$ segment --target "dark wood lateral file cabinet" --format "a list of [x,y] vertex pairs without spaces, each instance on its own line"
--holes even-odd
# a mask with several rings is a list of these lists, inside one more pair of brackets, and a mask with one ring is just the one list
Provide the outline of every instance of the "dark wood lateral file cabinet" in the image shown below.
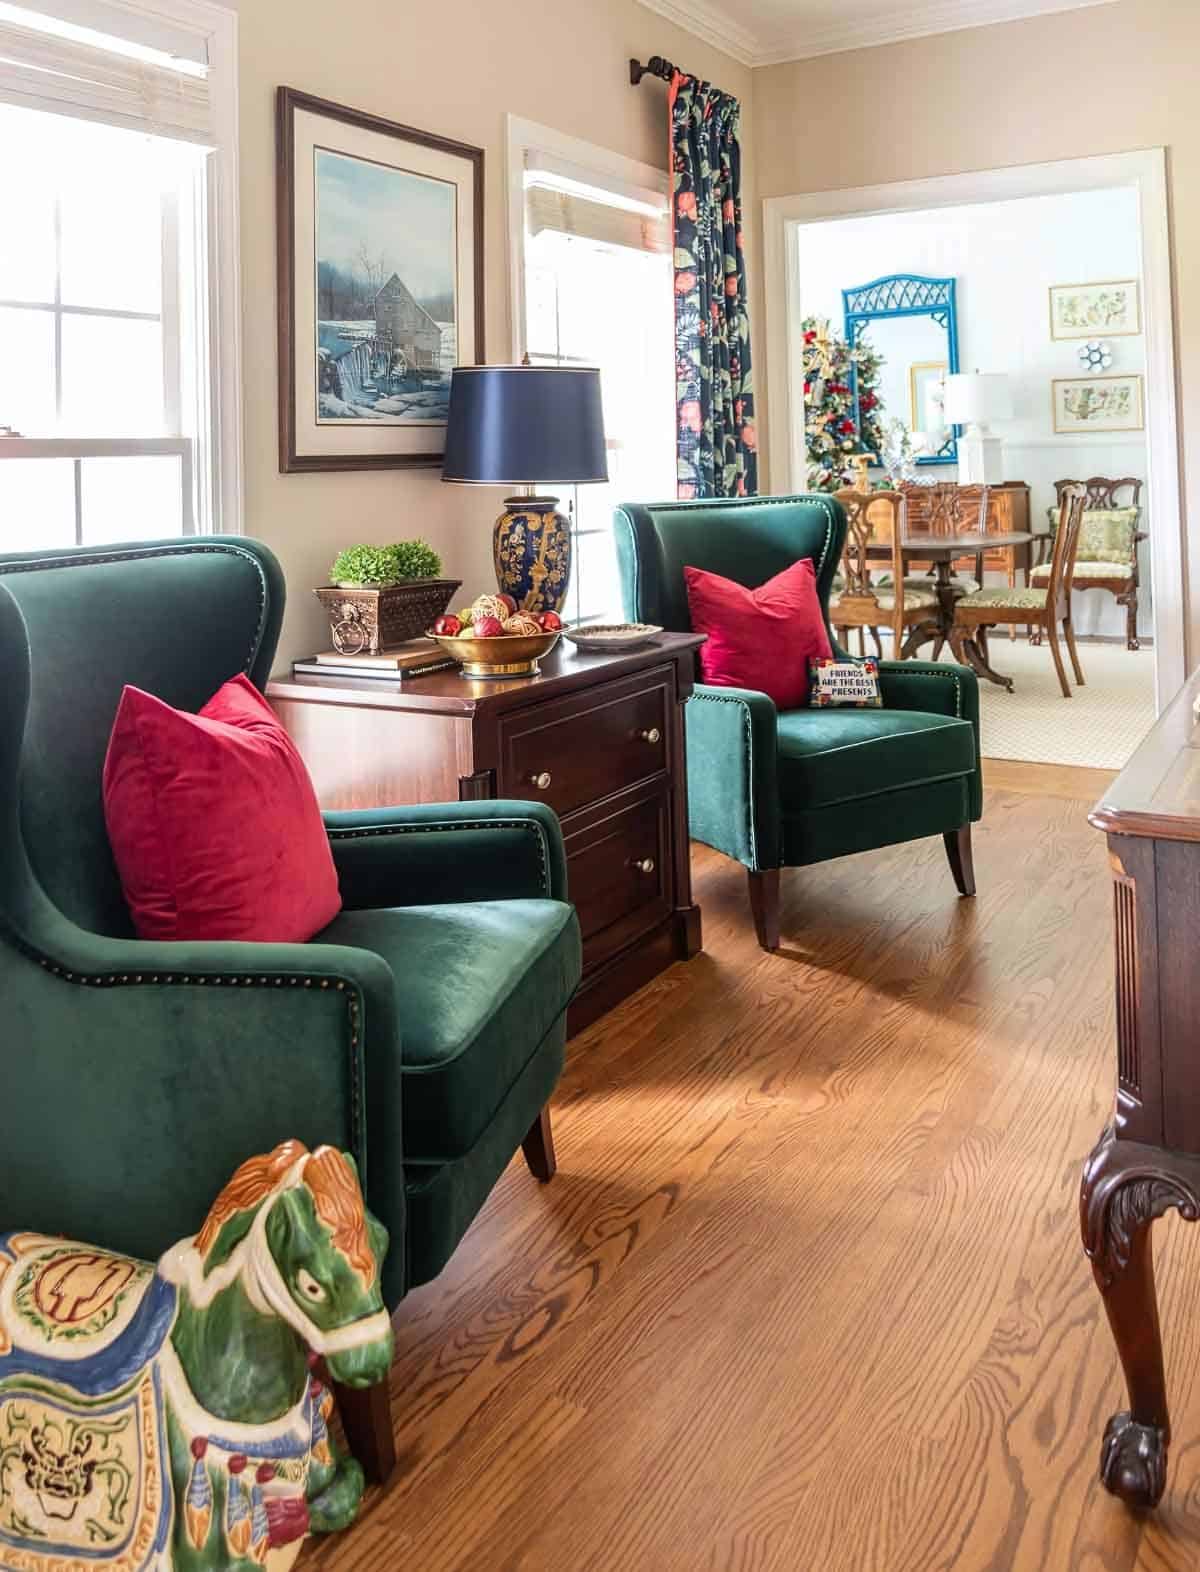
[[543,660],[539,676],[496,680],[464,679],[455,669],[403,681],[333,677],[276,677],[266,695],[307,762],[323,809],[377,808],[438,801],[507,798],[543,801],[559,814],[565,838],[569,895],[578,911],[583,937],[584,977],[569,1016],[569,1030],[578,1032],[675,960],[689,958],[701,948],[700,913],[691,896],[683,704],[692,691],[697,634],[664,634],[646,646],[618,654],[582,653],[563,641]]
[[1170,1429],[1151,1241],[1152,1223],[1172,1207],[1190,1222],[1200,1217],[1200,713],[1200,669],[1183,686],[1089,817],[1106,835],[1114,884],[1117,1090],[1114,1115],[1086,1163],[1081,1192],[1082,1234],[1125,1374],[1130,1407],[1109,1419],[1101,1450],[1101,1477],[1107,1488],[1134,1507],[1153,1506],[1164,1490]]

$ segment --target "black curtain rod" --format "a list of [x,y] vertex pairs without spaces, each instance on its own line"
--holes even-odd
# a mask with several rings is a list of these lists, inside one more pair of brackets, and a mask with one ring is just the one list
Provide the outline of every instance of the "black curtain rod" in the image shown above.
[[629,69],[631,85],[638,86],[644,76],[650,75],[670,83],[677,69],[672,62],[661,56],[651,56],[645,66],[635,58],[630,58]]

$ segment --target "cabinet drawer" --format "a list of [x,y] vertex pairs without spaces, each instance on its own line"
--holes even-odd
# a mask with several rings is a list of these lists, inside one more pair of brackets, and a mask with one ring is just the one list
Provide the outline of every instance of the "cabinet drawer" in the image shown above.
[[556,702],[509,713],[500,721],[500,796],[543,801],[563,816],[664,771],[668,766],[668,719],[673,691],[673,668],[667,667]]
[[671,908],[671,848],[667,792],[662,790],[601,815],[589,815],[587,826],[566,835],[568,898],[575,904],[582,932],[585,974],[665,917]]

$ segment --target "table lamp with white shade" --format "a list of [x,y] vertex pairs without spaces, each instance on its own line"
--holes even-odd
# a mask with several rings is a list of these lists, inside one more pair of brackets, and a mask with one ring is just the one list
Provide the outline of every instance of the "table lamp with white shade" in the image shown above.
[[1002,439],[989,430],[989,421],[1011,419],[1013,411],[1008,378],[1004,373],[975,373],[958,373],[947,376],[944,415],[947,423],[963,425],[967,429],[958,442],[959,481],[969,484],[998,484],[1003,480]]

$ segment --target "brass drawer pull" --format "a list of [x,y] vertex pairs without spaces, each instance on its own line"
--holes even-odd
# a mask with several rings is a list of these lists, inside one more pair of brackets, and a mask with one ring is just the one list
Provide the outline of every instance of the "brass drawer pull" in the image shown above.
[[633,859],[630,864],[636,871],[647,875],[652,874],[655,870],[655,861],[651,858],[647,857],[640,859]]
[[550,772],[546,771],[542,771],[532,774],[529,778],[529,783],[541,790],[546,790],[552,785],[552,777]]
[[656,745],[661,739],[661,732],[658,727],[653,726],[649,728],[639,730],[636,735],[642,740],[650,745]]

